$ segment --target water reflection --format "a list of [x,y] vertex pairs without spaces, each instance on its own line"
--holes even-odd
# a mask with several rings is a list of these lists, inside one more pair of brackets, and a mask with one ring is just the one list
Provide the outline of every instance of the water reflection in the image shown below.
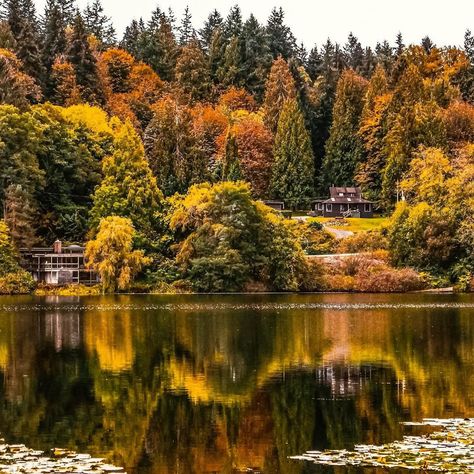
[[[0,305],[0,369],[3,373],[0,388],[0,425],[5,438],[40,449],[58,446],[106,457],[114,464],[126,466],[128,470],[146,473],[197,473],[254,471],[270,473],[313,473],[316,468],[287,458],[311,449],[352,448],[355,443],[385,443],[402,436],[400,421],[433,417],[474,416],[474,298],[421,295],[400,296],[274,296],[184,297],[120,297],[73,299],[2,298]],[[326,304],[341,303],[339,309]]]

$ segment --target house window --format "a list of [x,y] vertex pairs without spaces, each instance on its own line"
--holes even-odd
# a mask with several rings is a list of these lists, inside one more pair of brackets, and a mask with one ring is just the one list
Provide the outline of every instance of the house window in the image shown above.
[[324,209],[324,204],[320,203],[318,205],[318,210],[319,210],[323,211]]
[[344,193],[339,193],[339,197],[343,197],[344,195]]
[[364,209],[365,212],[370,212],[371,210],[371,204],[365,204]]
[[345,204],[341,204],[340,207],[341,212],[343,212],[347,210],[346,206]]
[[332,212],[332,204],[326,204],[326,211],[328,212]]

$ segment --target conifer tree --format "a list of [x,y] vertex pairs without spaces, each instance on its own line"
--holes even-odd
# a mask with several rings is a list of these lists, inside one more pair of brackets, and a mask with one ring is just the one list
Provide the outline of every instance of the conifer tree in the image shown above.
[[196,37],[196,34],[192,24],[192,16],[190,11],[189,6],[186,6],[181,23],[179,30],[180,35],[179,36],[179,44],[182,46],[186,45]]
[[84,21],[80,13],[77,13],[73,26],[71,37],[67,52],[67,61],[71,63],[75,70],[77,86],[79,86],[83,100],[90,103],[102,103],[104,98],[101,84],[98,73],[96,60],[89,45],[87,32]]
[[242,174],[240,164],[237,140],[230,127],[228,128],[225,145],[225,150],[223,158],[222,177],[222,181],[238,181],[242,179]]
[[230,41],[234,37],[240,38],[242,31],[243,24],[242,15],[239,5],[234,5],[230,10],[228,15],[225,21],[223,31],[226,41]]
[[356,72],[360,74],[363,67],[364,59],[364,51],[359,41],[355,35],[351,32],[348,37],[347,43],[345,45],[343,50],[344,54],[344,60],[347,67],[351,68]]
[[222,65],[217,72],[217,76],[220,84],[225,88],[232,86],[242,86],[244,82],[243,62],[241,48],[241,43],[238,37],[234,36],[227,45],[225,51]]
[[142,57],[138,48],[139,44],[140,36],[144,34],[145,26],[142,19],[138,21],[134,19],[125,29],[123,37],[120,43],[121,48],[125,49],[127,51],[133,56],[138,59]]
[[260,25],[257,19],[251,14],[243,26],[242,33],[242,76],[245,88],[250,92],[260,101],[263,97],[265,86],[265,81],[268,75],[272,61],[270,49],[264,27]]
[[73,24],[77,11],[76,3],[75,5],[76,0],[56,0],[62,14],[64,23],[70,26]]
[[222,28],[224,21],[220,13],[216,9],[215,8],[208,17],[204,24],[204,26],[199,32],[200,39],[203,47],[206,52],[208,52],[210,48],[213,36],[217,29]]
[[208,53],[209,68],[210,76],[215,88],[219,88],[219,76],[224,66],[225,60],[226,44],[222,28],[217,28],[213,34],[211,42]]
[[87,5],[84,11],[84,21],[88,34],[93,35],[100,43],[103,50],[116,44],[116,34],[110,18],[105,14],[100,0],[94,0],[92,4]]
[[403,53],[405,49],[405,45],[403,41],[403,37],[401,32],[399,32],[396,37],[396,46],[395,53],[397,57],[401,56]]
[[273,58],[275,59],[281,56],[286,60],[295,55],[296,47],[296,40],[291,30],[284,22],[284,12],[282,8],[274,8],[271,13],[267,23],[266,30],[271,51]]
[[56,0],[48,0],[45,11],[43,23],[43,49],[42,56],[43,66],[45,70],[46,77],[45,81],[45,97],[49,99],[51,97],[53,85],[51,78],[52,67],[58,57],[64,54],[67,48],[66,31],[66,25],[64,22],[64,17]]
[[274,162],[271,187],[273,196],[282,199],[295,209],[302,205],[307,203],[308,198],[311,198],[314,192],[314,159],[309,135],[305,127],[305,121],[296,99],[290,99],[285,102],[278,124],[274,147]]
[[310,51],[307,59],[306,70],[310,77],[314,81],[318,77],[321,72],[321,68],[322,60],[321,55],[318,50],[316,44]]
[[287,62],[281,56],[273,62],[266,86],[265,97],[263,106],[265,117],[265,123],[270,130],[275,133],[278,126],[280,114],[286,101],[296,98],[296,88],[294,79],[289,69]]
[[326,145],[326,153],[323,165],[323,177],[325,185],[348,186],[353,185],[356,168],[363,158],[363,147],[358,133],[367,85],[366,81],[351,70],[345,70],[338,83],[333,113],[333,120],[328,141]]
[[207,60],[196,38],[184,46],[178,59],[175,74],[176,80],[185,94],[192,102],[204,100],[207,98],[210,88],[210,80]]

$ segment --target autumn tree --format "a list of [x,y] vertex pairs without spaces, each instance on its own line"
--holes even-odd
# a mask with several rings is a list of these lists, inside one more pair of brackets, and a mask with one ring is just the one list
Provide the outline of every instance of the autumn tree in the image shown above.
[[92,269],[99,275],[104,293],[111,293],[117,290],[125,290],[129,289],[135,277],[141,270],[146,265],[150,263],[150,259],[145,256],[143,250],[133,250],[133,242],[135,231],[131,220],[123,217],[113,215],[100,220],[96,237],[87,243],[85,253],[88,268]]
[[255,100],[252,95],[248,93],[245,89],[239,88],[231,87],[223,93],[219,98],[219,106],[225,109],[230,111],[245,110],[251,112],[257,108]]
[[40,100],[41,93],[33,78],[22,72],[22,64],[12,51],[4,49],[0,49],[0,103],[14,105],[20,107],[26,107],[32,101]]
[[314,192],[314,159],[309,135],[305,127],[304,118],[296,100],[294,99],[286,102],[281,113],[276,134],[273,152],[274,156],[274,162],[271,187],[273,196],[285,200],[293,208],[304,205]]
[[296,98],[295,82],[286,62],[282,57],[278,57],[273,63],[266,85],[265,96],[263,106],[265,117],[265,123],[270,130],[275,133],[278,126],[280,114],[286,101]]
[[101,56],[101,60],[105,65],[107,72],[107,76],[113,93],[125,93],[131,91],[130,77],[135,61],[133,57],[124,50],[116,49],[107,49]]
[[168,97],[158,102],[154,107],[155,114],[145,132],[144,141],[148,161],[160,187],[165,195],[169,196],[177,192],[185,192],[188,187],[194,183],[205,181],[207,175],[208,159],[204,154],[200,144],[199,136],[195,133],[192,114],[189,108],[180,104]]
[[363,154],[363,147],[358,133],[367,85],[366,81],[351,70],[347,70],[342,75],[338,84],[333,113],[333,120],[328,141],[326,145],[326,153],[323,165],[323,180],[326,185],[349,186],[354,183],[355,170],[362,160]]
[[82,101],[80,89],[77,84],[75,71],[73,65],[66,61],[64,57],[58,57],[52,67],[50,81],[50,88],[49,97],[55,104],[63,106],[68,106],[80,103]]

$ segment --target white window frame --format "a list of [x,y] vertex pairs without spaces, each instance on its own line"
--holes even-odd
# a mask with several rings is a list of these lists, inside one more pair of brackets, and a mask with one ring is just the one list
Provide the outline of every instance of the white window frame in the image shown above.
[[340,211],[343,212],[347,211],[348,210],[347,205],[342,203],[341,205],[340,203]]
[[371,204],[369,203],[365,203],[364,206],[364,212],[371,212]]
[[331,203],[327,203],[326,206],[326,212],[332,212],[332,205]]
[[318,210],[323,211],[324,209],[324,205],[323,203],[319,203],[318,206]]

